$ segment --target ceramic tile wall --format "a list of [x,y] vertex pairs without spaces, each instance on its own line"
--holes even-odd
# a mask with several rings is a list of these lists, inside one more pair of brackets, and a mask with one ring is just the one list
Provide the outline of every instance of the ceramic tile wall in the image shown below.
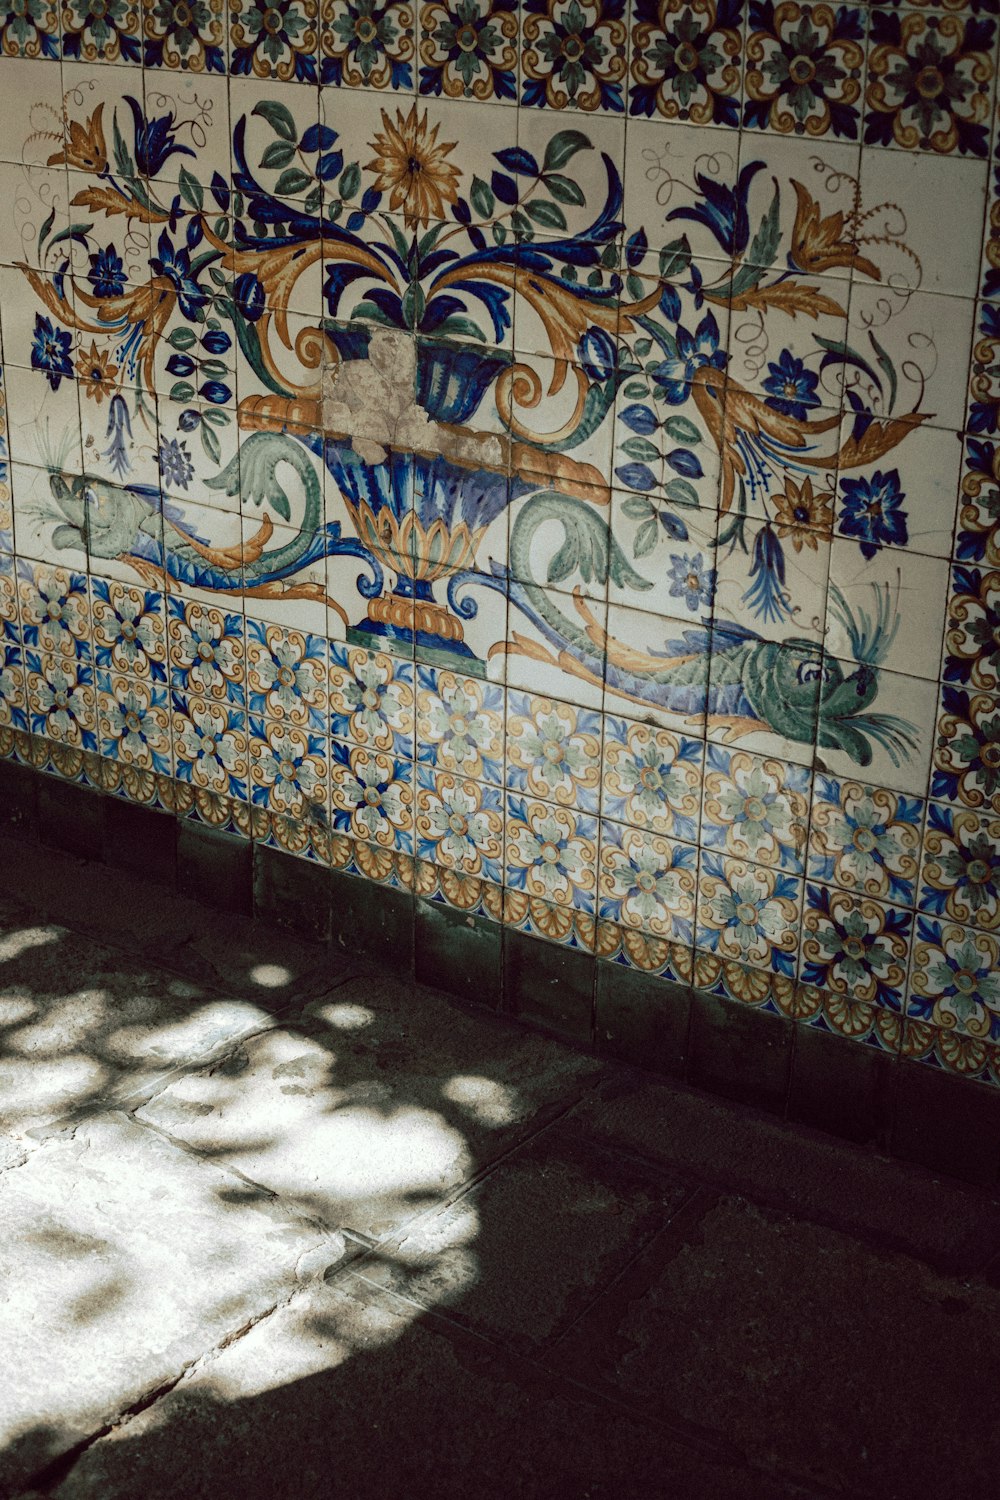
[[0,0],[0,285],[5,461],[0,519],[0,739],[6,756],[568,944],[993,1084],[1000,1079],[1000,173],[996,150],[996,0],[837,5],[746,0]]

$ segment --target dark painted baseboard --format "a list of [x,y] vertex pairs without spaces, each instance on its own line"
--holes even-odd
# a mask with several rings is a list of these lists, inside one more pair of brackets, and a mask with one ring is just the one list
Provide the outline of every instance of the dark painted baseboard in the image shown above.
[[72,855],[133,871],[219,910],[251,915],[519,1020],[577,1045],[946,1174],[988,1186],[1000,1186],[1000,1089],[952,1078],[933,1066],[888,1054],[792,1020],[607,961],[402,890],[338,871],[241,836],[94,791],[10,762],[0,761],[0,825]]

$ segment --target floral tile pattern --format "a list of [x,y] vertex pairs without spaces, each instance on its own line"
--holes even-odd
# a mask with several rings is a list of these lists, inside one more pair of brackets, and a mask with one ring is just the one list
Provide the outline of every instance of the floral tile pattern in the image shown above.
[[0,67],[19,128],[0,141],[0,362],[0,577],[0,751],[39,767],[629,967],[998,1086],[994,948],[1000,924],[1000,224],[993,5],[712,0],[147,0],[0,3]]

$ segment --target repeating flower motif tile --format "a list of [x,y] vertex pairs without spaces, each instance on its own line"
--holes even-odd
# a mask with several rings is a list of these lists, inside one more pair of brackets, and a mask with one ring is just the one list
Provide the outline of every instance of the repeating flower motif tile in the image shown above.
[[1000,444],[969,437],[966,443],[960,501],[954,544],[954,556],[962,561],[983,564],[992,570],[1000,565]]
[[570,907],[593,914],[595,906],[597,875],[597,820],[571,809],[508,794],[506,801],[505,834],[506,885],[513,891],[556,905]]
[[998,359],[1000,355],[1000,307],[995,303],[985,302],[980,305],[976,322],[969,379],[969,400],[965,423],[970,432],[983,435],[996,433],[1000,427],[1000,377],[998,373]]
[[604,719],[604,743],[602,789],[602,812],[605,817],[659,834],[694,843],[698,837],[702,778],[705,747],[702,741],[610,715]]
[[806,889],[800,975],[804,983],[897,1011],[902,1008],[913,919],[911,912],[830,887],[809,884]]
[[171,771],[171,740],[168,696],[166,688],[154,682],[117,673],[97,671],[96,675],[100,752],[105,757],[136,767],[169,775]]
[[623,111],[626,74],[627,31],[624,0],[522,0],[521,104],[556,109]]
[[363,648],[331,643],[329,677],[330,731],[335,737],[404,755],[413,754],[414,712],[413,666],[387,654],[370,652]]
[[92,633],[95,663],[99,669],[121,672],[159,682],[167,681],[166,644],[163,596],[155,591],[132,588],[124,584],[95,577],[92,581]]
[[962,565],[951,568],[951,585],[945,629],[943,676],[946,681],[955,682],[977,689],[996,691],[1000,686],[1000,571]]
[[697,879],[697,849],[693,846],[676,843],[646,830],[634,829],[602,819],[600,837],[600,863],[598,883],[600,917],[682,944],[692,943]]
[[810,817],[809,876],[854,892],[905,905],[913,905],[924,812],[923,800],[853,780],[816,775]]
[[504,728],[504,692],[497,684],[418,664],[416,675],[416,725],[417,757],[420,762],[436,769],[499,784],[503,778]]
[[367,842],[412,854],[414,818],[413,805],[414,764],[406,758],[333,740],[331,744],[332,827]]
[[991,169],[992,191],[990,197],[986,227],[983,257],[981,295],[985,298],[995,299],[1000,293],[1000,165],[994,164]]
[[174,692],[171,697],[172,742],[178,779],[197,787],[245,801],[248,796],[249,753],[246,714],[224,700],[202,698]]
[[977,1038],[1000,1038],[1000,941],[988,933],[920,916],[915,937],[912,989],[907,1013],[927,1020],[942,1029]]
[[0,52],[4,56],[56,60],[60,54],[59,0],[6,0],[0,6]]
[[24,645],[47,654],[65,655],[85,663],[91,662],[91,614],[88,579],[86,574],[38,565],[32,569],[22,562],[19,567],[18,590]]
[[446,772],[436,772],[425,766],[418,766],[415,812],[416,852],[418,857],[470,877],[502,884],[504,817],[500,789]]
[[318,819],[325,824],[327,816],[329,743],[326,738],[296,724],[272,721],[253,716],[248,718],[250,761],[251,802],[270,811],[309,821]]
[[518,50],[518,0],[432,0],[419,6],[419,94],[515,103],[517,96]]
[[316,636],[255,620],[248,620],[246,626],[247,685],[250,712],[325,731],[324,714],[328,699],[327,676],[327,641]]
[[800,874],[804,867],[809,801],[810,777],[807,768],[709,744],[706,751],[702,829],[702,847],[717,849],[759,865],[776,866]]
[[993,930],[1000,927],[1000,820],[931,802],[924,836],[918,905],[921,911],[967,925]]
[[230,18],[230,70],[232,74],[289,82],[316,84],[319,79],[317,62],[318,42],[319,0],[229,0]]
[[796,0],[750,0],[747,25],[744,126],[819,137],[826,134],[853,140],[859,137],[861,81],[865,54],[866,10],[857,4],[801,4]]
[[64,0],[62,7],[62,54],[64,58],[89,63],[141,62],[140,20],[138,0]]
[[93,669],[71,656],[64,654],[57,655],[25,650],[24,660],[31,732],[62,744],[89,750],[97,750],[96,688]]
[[699,872],[696,947],[792,978],[798,946],[798,927],[802,898],[802,880],[788,874],[710,852],[702,852]]
[[28,703],[22,651],[20,647],[4,641],[0,648],[0,725],[27,731],[28,724],[27,715]]
[[987,156],[989,152],[989,115],[994,92],[996,22],[981,17],[874,10],[872,16],[869,43],[864,140],[866,144]]
[[634,0],[631,12],[631,47],[629,113],[648,117],[657,113],[669,120],[689,121],[696,124],[739,126],[742,38],[744,11],[743,0]]
[[185,601],[172,595],[167,598],[167,625],[170,677],[172,685],[185,694],[227,702],[239,707],[245,706],[246,664],[243,615],[193,601]]
[[146,68],[183,69],[196,73],[226,73],[226,0],[141,0],[144,39],[143,63]]
[[984,693],[971,692],[943,685],[933,761],[932,796],[977,809],[1000,811],[1000,698]]
[[413,89],[415,47],[414,32],[415,4],[389,0],[322,0],[320,35],[320,74],[323,85],[354,88],[364,87],[408,91]]
[[593,711],[518,692],[509,692],[507,706],[507,785],[509,789],[589,812],[596,812],[599,804],[601,769],[601,716]]

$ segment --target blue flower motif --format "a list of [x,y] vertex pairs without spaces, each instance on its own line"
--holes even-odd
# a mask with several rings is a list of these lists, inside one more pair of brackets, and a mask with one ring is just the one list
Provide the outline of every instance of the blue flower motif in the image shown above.
[[716,585],[716,570],[706,565],[701,553],[691,556],[686,554],[670,555],[670,597],[683,598],[687,610],[694,612],[702,605],[709,607],[713,599]]
[[87,277],[93,288],[96,297],[111,297],[119,295],[124,291],[126,281],[123,263],[113,244],[90,256],[90,270]]
[[126,435],[130,440],[132,436],[131,424],[126,402],[120,394],[116,394],[111,400],[105,436],[110,439],[109,445],[102,455],[108,459],[120,479],[132,468],[125,443]]
[[790,618],[792,614],[785,585],[785,557],[781,542],[769,525],[762,527],[755,537],[750,572],[751,584],[741,597],[756,617],[773,623]]
[[676,355],[663,360],[652,373],[658,387],[657,395],[672,405],[680,405],[689,398],[691,381],[697,369],[706,366],[722,369],[726,363],[726,354],[719,349],[719,328],[713,314],[709,312],[701,321],[693,335],[682,326],[678,327],[676,341]]
[[846,479],[841,482],[842,501],[840,530],[844,535],[858,539],[863,557],[873,558],[881,544],[905,546],[908,540],[907,516],[902,507],[905,499],[897,469],[884,473],[878,469],[870,478]]
[[806,418],[808,408],[820,405],[817,394],[818,376],[806,368],[802,359],[792,355],[790,350],[784,349],[777,363],[769,362],[768,367],[770,374],[763,382],[763,387],[769,394],[764,404],[779,412],[796,419]]
[[747,164],[742,170],[733,190],[700,173],[695,173],[695,183],[702,199],[696,206],[675,209],[666,216],[668,221],[689,220],[706,226],[726,253],[735,256],[747,247],[750,233],[748,202],[749,188],[754,177],[764,166],[763,160]]
[[190,321],[200,321],[209,298],[197,281],[197,267],[192,267],[191,250],[201,237],[201,229],[193,220],[188,230],[188,244],[175,250],[166,230],[162,231],[157,244],[157,255],[150,257],[150,265],[155,275],[162,277],[172,283],[176,291],[178,306],[183,316]]
[[36,313],[31,349],[31,368],[45,372],[51,388],[56,391],[63,377],[72,377],[72,366],[70,358],[72,340],[70,332],[55,327],[49,318]]
[[265,305],[265,293],[260,281],[252,272],[244,272],[236,280],[234,287],[234,300],[241,313],[249,322],[256,322],[263,313]]
[[194,157],[196,152],[190,147],[177,144],[172,132],[176,116],[172,113],[150,120],[145,120],[142,109],[135,97],[124,95],[125,101],[132,111],[135,134],[135,158],[141,176],[155,177],[169,158],[176,153]]
[[185,444],[176,439],[163,439],[160,445],[158,457],[160,473],[166,485],[186,490],[194,474],[194,467]]

